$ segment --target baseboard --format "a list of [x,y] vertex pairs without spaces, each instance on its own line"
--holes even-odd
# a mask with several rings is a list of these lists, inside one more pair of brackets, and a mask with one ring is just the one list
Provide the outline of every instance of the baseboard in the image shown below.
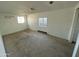
[[[2,36],[14,34],[25,30],[28,30],[28,28],[21,30],[10,33],[2,35]],[[29,30],[30,30],[30,29],[29,28]]]
[[49,33],[46,33],[50,36],[51,36],[61,39],[65,40],[69,42],[69,40],[64,38],[59,37]]

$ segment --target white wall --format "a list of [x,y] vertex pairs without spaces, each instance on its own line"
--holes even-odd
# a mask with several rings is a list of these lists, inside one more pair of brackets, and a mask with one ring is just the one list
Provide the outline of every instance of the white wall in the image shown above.
[[[34,30],[39,30],[37,29],[48,32],[50,34],[61,38],[68,39],[69,32],[71,25],[74,12],[74,8],[72,6],[71,8],[67,8],[59,10],[52,11],[48,12],[44,12],[31,14],[28,16],[28,19],[29,27]],[[38,27],[38,18],[40,17],[44,17],[44,16],[48,17],[48,27],[46,28],[42,28]]]
[[[13,33],[19,31],[23,30],[27,28],[27,22],[25,18],[25,23],[21,24],[18,24],[17,21],[17,16],[19,15],[6,14],[0,14],[0,31],[2,35]],[[15,16],[11,18],[7,18],[3,16]]]
[[0,57],[6,57],[6,55],[4,46],[3,41],[1,35],[0,36]]

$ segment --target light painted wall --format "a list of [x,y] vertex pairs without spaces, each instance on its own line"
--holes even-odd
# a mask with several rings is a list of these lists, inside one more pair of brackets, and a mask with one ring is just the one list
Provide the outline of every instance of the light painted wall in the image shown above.
[[0,36],[0,57],[6,57],[6,55],[4,46],[3,41],[1,35]]
[[[23,30],[27,28],[27,22],[25,18],[25,23],[21,24],[18,24],[17,21],[17,16],[19,15],[6,14],[0,14],[0,31],[1,35],[3,35],[12,33]],[[3,16],[15,16],[11,18],[6,18]]]
[[[59,10],[58,10],[47,12],[36,13],[28,15],[28,23],[30,28],[34,30],[40,30],[48,32],[50,34],[61,38],[68,39],[69,32],[71,25],[74,12],[74,8],[72,6],[71,8],[67,8]],[[48,17],[48,27],[46,28],[38,27],[38,21],[39,17],[46,17],[44,16]]]

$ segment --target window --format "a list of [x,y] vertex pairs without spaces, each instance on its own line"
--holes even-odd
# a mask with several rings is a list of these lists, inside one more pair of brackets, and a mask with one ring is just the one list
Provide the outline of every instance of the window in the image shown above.
[[42,17],[44,18],[39,18],[39,26],[42,27],[47,27],[47,17]]
[[18,23],[24,23],[24,16],[18,16],[17,19]]

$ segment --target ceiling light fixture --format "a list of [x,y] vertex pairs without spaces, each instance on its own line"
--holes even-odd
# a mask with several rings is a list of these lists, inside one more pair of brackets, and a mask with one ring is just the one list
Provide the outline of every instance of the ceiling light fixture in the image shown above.
[[34,8],[30,8],[32,10],[36,10]]
[[53,1],[50,1],[49,4],[53,4]]

